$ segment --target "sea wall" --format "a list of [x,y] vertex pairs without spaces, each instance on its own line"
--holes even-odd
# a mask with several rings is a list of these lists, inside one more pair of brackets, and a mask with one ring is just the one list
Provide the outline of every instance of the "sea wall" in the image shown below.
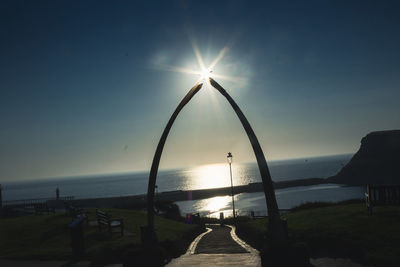
[[[142,206],[146,206],[146,194],[140,195],[113,197],[82,199],[76,199],[68,201],[70,203],[77,206],[84,207],[102,208]],[[231,195],[231,187],[224,187],[222,188],[201,189],[195,190],[189,190],[185,191],[181,190],[172,191],[157,193],[155,196],[155,200],[168,201],[180,201],[204,199],[219,196]],[[274,183],[274,187],[277,189],[299,186],[305,186],[326,183],[326,179],[318,178],[312,178],[308,179],[301,179]],[[234,194],[244,193],[263,192],[263,184],[260,182],[259,182],[246,185],[234,186]],[[51,206],[59,208],[64,208],[64,201],[50,200],[46,202]]]

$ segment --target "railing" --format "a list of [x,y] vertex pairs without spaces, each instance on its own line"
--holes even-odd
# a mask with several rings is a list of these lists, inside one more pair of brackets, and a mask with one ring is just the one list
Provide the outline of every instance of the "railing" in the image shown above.
[[[236,212],[237,216],[245,216],[255,218],[266,218],[268,217],[268,213],[267,210],[245,210],[237,209]],[[200,216],[202,217],[213,218],[217,218],[219,214],[219,212],[200,212]],[[279,209],[280,216],[281,215],[291,212],[290,211],[290,209]]]
[[3,201],[2,206],[3,204],[3,207],[9,206],[7,207],[27,207],[32,206],[35,204],[44,203],[50,200],[54,200],[67,201],[73,200],[75,198],[72,196],[65,196],[63,197],[59,197],[58,199],[54,198],[43,198],[29,199],[13,200],[7,201]]
[[375,185],[367,184],[367,192],[365,193],[365,197],[367,208],[368,214],[372,216],[372,207],[378,205],[399,205],[400,203],[400,185]]
[[375,185],[367,184],[367,194],[372,204],[400,204],[400,185]]
[[[268,214],[266,210],[258,211],[253,210],[249,211],[242,211],[242,214],[250,217],[257,218],[267,218],[268,216]],[[290,212],[290,209],[279,209],[279,211],[280,215],[285,214]]]

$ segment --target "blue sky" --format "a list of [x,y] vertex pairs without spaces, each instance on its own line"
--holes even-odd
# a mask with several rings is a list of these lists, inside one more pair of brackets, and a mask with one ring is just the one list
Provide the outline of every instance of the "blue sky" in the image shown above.
[[[0,133],[0,181],[35,178],[149,170],[156,146],[164,126],[178,103],[200,77],[166,70],[165,65],[199,70],[192,44],[197,44],[206,64],[210,64],[224,47],[228,51],[212,71],[234,78],[234,80],[215,79],[232,95],[252,124],[268,160],[348,153],[353,153],[358,149],[361,138],[371,131],[399,128],[400,37],[399,4],[395,1],[282,1],[276,2],[262,1],[154,1],[150,2],[114,1],[1,1],[0,6],[0,103],[1,124]],[[228,151],[232,152],[236,162],[254,161],[254,156],[244,131],[227,102],[212,89],[205,86],[180,115],[168,138],[160,168],[188,167],[202,164],[224,162]]]

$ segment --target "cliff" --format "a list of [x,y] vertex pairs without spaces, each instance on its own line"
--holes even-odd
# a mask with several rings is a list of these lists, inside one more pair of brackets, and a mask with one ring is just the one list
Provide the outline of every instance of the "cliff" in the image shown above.
[[328,182],[355,185],[361,185],[369,183],[378,184],[400,184],[400,130],[392,130],[388,131],[371,132],[362,139],[360,148],[347,165],[342,168],[337,175],[328,178]]

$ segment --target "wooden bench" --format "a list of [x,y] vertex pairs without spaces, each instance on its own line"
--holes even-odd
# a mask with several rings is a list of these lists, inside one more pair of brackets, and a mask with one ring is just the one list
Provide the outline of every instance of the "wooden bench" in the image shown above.
[[50,212],[55,213],[55,209],[54,207],[50,207],[46,204],[48,203],[37,203],[35,204],[34,205],[35,215],[38,215],[44,213],[49,214]]
[[400,185],[375,185],[367,184],[367,191],[365,194],[367,210],[369,215],[372,215],[372,208],[373,206],[384,205],[399,205],[400,203]]
[[113,233],[112,229],[116,228],[120,228],[120,232],[122,237],[124,228],[123,219],[121,218],[111,218],[113,217],[109,214],[103,211],[97,209],[96,212],[97,220],[100,232],[104,226],[110,233]]

